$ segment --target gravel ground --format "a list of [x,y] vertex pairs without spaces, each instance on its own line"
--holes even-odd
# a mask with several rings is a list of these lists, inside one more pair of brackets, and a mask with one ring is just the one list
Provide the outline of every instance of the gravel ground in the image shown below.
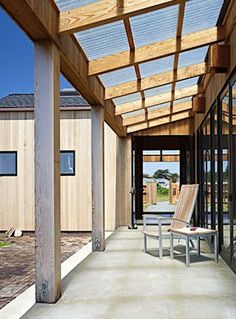
[[[0,237],[0,239],[11,243],[13,246],[0,248],[0,309],[24,291],[34,283],[35,269],[35,248],[34,233],[24,233],[23,237],[14,237],[8,238],[4,237]],[[91,240],[91,233],[74,232],[70,233],[62,232],[61,237],[61,246],[62,262],[64,261],[79,250]]]

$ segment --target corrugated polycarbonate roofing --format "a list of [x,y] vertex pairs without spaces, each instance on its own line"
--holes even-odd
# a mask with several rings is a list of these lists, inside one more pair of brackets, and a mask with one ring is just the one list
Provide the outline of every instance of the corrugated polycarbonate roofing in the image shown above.
[[157,74],[169,71],[173,69],[174,57],[175,56],[170,56],[168,57],[167,57],[152,61],[139,64],[141,76],[142,78]]
[[95,3],[101,1],[99,0],[55,0],[56,3],[58,7],[61,11],[65,11],[84,6]]
[[113,99],[113,102],[116,104],[114,105],[118,105],[125,104],[126,103],[135,101],[140,100],[141,97],[139,92],[135,93],[127,95]]
[[129,50],[129,46],[123,21],[119,21],[101,26],[100,26],[76,33],[75,35],[82,48],[86,54],[89,60],[93,60],[109,55]]
[[[176,37],[179,9],[179,4],[174,5],[134,16],[129,18],[135,49],[158,42],[167,40]],[[75,33],[75,36],[87,56],[89,60],[95,60],[111,55],[126,51],[130,51],[130,48],[123,20],[114,22],[91,28]],[[185,8],[182,33],[184,35],[210,28],[216,26],[224,0],[188,0],[185,4]],[[173,70],[175,54],[173,55],[138,64],[142,79]],[[98,75],[105,88],[114,86],[131,81],[137,81],[137,77],[134,66],[127,67],[100,75]],[[180,68],[204,62],[208,51],[209,46],[199,48],[187,51],[179,54],[178,64],[177,67]],[[55,0],[60,10],[64,11],[88,5],[95,4],[102,0]],[[156,96],[163,93],[170,92],[173,85],[169,84],[143,91],[146,98]],[[113,99],[113,101],[117,107],[122,104],[140,100],[142,97],[140,92],[135,93]],[[197,84],[199,77],[195,77],[181,81],[175,83],[175,90],[191,86]],[[171,107],[169,102],[147,108],[149,111]],[[121,116],[128,117],[144,113],[144,109],[132,112]],[[190,97],[172,102],[175,104],[190,101],[193,97]],[[148,47],[144,49],[148,50]]]
[[125,118],[123,119],[128,118],[140,115],[145,114],[145,110],[144,109],[140,109],[140,110],[135,111],[123,114],[122,117]]
[[176,83],[176,89],[181,89],[187,87],[192,86],[197,84],[198,80],[199,77],[194,77],[192,78],[180,81]]
[[182,35],[198,31],[212,27],[216,25],[222,5],[223,5],[224,0],[191,0],[187,2],[186,1],[184,20],[183,26],[183,30]]
[[200,48],[184,52],[179,54],[179,68],[184,67],[190,65],[199,63],[204,62],[208,50],[208,46],[205,46]]
[[181,103],[188,102],[192,100],[192,97],[184,97],[186,98],[179,99],[173,102],[173,105],[180,104]]
[[167,84],[169,85],[160,86],[152,89],[146,90],[144,91],[146,99],[148,97],[150,97],[164,93],[169,92],[171,89],[171,84]]
[[105,87],[108,87],[116,85],[127,82],[136,80],[136,75],[134,67],[133,66],[131,67],[125,68],[111,72],[104,74],[99,76],[100,80],[101,80]]
[[152,43],[161,41],[170,38],[175,37],[176,32],[176,28],[178,16],[178,6],[176,5],[162,9],[139,15],[131,18],[130,21],[136,49],[137,48]]
[[170,103],[168,102],[166,103],[164,103],[153,106],[148,108],[148,111],[152,111],[165,108],[169,108],[170,107]]

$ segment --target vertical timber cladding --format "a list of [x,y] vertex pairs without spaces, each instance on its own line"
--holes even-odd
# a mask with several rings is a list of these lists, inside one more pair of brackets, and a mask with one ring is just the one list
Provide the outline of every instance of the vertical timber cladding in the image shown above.
[[[34,231],[35,226],[34,191],[34,111],[20,111],[16,109],[8,112],[0,110],[0,151],[17,151],[17,176],[1,176],[0,181],[0,229],[5,230],[14,227],[29,231]],[[91,179],[91,110],[79,110],[73,111],[64,109],[61,113],[61,127],[60,131],[61,139],[61,150],[75,150],[75,176],[61,176],[61,231],[91,231],[92,226]],[[130,200],[130,172],[129,163],[131,154],[130,149],[130,138],[121,138],[105,123],[104,133],[105,147],[105,193],[107,194],[105,202],[105,229],[111,231],[120,225],[127,225],[130,221],[129,210]]]
[[135,198],[135,211],[136,219],[142,219],[143,209],[143,200],[142,196],[143,182],[142,169],[143,165],[142,150],[180,150],[180,180],[181,184],[185,184],[187,179],[186,172],[186,167],[187,163],[186,156],[186,152],[189,151],[192,155],[190,158],[190,179],[192,183],[194,180],[194,167],[193,163],[194,159],[193,152],[194,154],[194,140],[193,136],[189,135],[184,135],[174,136],[168,135],[170,136],[133,136],[135,143],[135,187],[136,191]]
[[36,249],[36,302],[53,303],[59,299],[61,294],[61,273],[60,212],[60,93],[59,89],[60,69],[60,54],[58,49],[52,41],[44,40],[40,40],[35,43],[35,227]]

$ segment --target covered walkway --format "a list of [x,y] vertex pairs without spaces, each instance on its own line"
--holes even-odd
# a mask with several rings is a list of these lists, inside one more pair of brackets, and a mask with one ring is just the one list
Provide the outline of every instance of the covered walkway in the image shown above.
[[[74,318],[86,319],[109,318],[149,319],[156,318],[193,319],[198,318],[231,319],[236,317],[236,293],[235,289],[236,283],[236,277],[220,257],[218,265],[212,260],[207,247],[203,247],[203,255],[200,260],[192,255],[190,268],[186,268],[184,264],[184,256],[180,256],[171,261],[167,255],[161,261],[152,255],[143,253],[143,239],[141,230],[129,230],[125,227],[121,227],[106,240],[106,252],[93,252],[62,281],[62,298],[55,304],[36,304],[22,319],[35,318],[65,319]],[[156,242],[151,240],[150,246],[154,255],[156,254],[155,248]],[[182,251],[183,246],[179,245],[177,250]],[[168,247],[168,240],[164,245]],[[165,255],[169,254],[166,249]]]

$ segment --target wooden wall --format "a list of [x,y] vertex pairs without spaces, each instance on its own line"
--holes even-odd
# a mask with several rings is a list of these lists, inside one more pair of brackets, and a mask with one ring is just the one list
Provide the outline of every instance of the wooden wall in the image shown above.
[[[18,173],[16,177],[12,176],[0,177],[0,229],[5,230],[11,227],[18,227],[25,230],[34,230],[34,123],[33,112],[0,112],[0,151],[17,151],[17,155]],[[90,111],[61,111],[61,150],[75,150],[75,164],[76,176],[61,176],[61,219],[62,230],[79,231],[91,231],[91,225],[91,116]],[[126,225],[130,215],[130,208],[125,197],[128,196],[125,192],[125,188],[121,185],[125,180],[128,193],[130,189],[129,174],[128,178],[124,176],[125,172],[121,165],[128,162],[123,158],[132,151],[126,152],[127,148],[131,147],[130,141],[119,137],[113,132],[109,126],[105,124],[105,226],[107,230],[113,230],[118,226],[122,224]]]
[[170,135],[192,135],[193,133],[194,127],[193,118],[189,118],[189,119],[180,120],[172,123],[170,124],[166,124],[158,126],[153,128],[142,130],[138,132],[137,132],[133,135],[142,136],[151,136]]
[[196,131],[199,127],[206,114],[218,95],[223,88],[225,84],[229,78],[232,72],[236,66],[236,24],[229,40],[225,43],[230,45],[230,54],[231,60],[230,67],[228,71],[228,72],[220,74],[214,74],[212,77],[208,87],[206,91],[205,98],[206,96],[206,109],[205,114],[196,114],[195,119],[195,129]]

